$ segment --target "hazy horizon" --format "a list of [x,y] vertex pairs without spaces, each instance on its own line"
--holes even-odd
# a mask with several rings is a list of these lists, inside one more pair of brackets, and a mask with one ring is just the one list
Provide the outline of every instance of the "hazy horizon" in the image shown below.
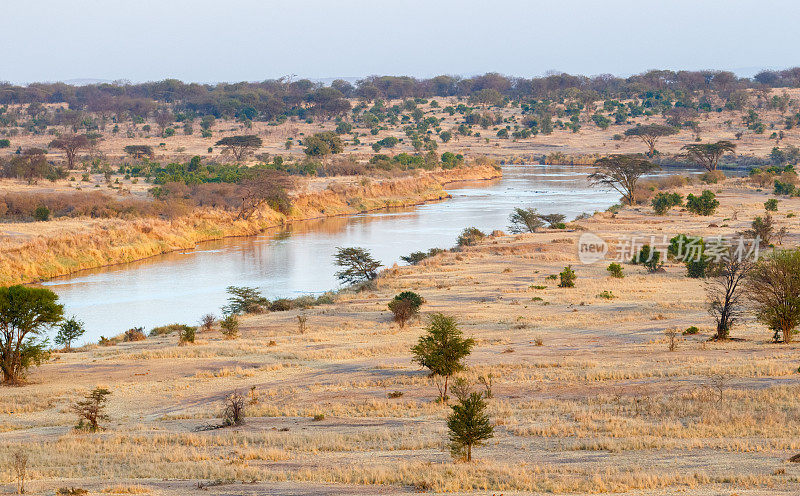
[[611,0],[601,4],[587,0],[566,3],[503,1],[489,4],[472,0],[427,3],[419,0],[402,0],[392,3],[345,0],[335,3],[307,0],[289,3],[247,0],[225,2],[177,0],[167,3],[150,0],[136,2],[80,0],[68,3],[44,0],[35,3],[11,0],[4,5],[9,22],[0,33],[0,80],[20,84],[51,81],[102,80],[152,81],[173,78],[189,82],[223,82],[258,81],[289,76],[319,80],[340,77],[356,79],[371,75],[407,75],[423,78],[441,74],[470,75],[495,72],[522,77],[540,76],[550,71],[592,75],[608,73],[623,77],[652,69],[695,70],[708,69],[731,70],[741,76],[751,76],[762,69],[776,69],[800,65],[794,48],[800,41],[800,33],[792,26],[800,14],[800,3],[780,0],[765,5],[747,0],[694,2],[678,0],[667,3]]

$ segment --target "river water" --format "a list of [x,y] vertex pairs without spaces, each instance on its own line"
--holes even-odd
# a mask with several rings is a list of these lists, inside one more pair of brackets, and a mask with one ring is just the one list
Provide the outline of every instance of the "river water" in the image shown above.
[[534,207],[542,213],[563,213],[570,220],[582,213],[603,210],[617,202],[620,195],[613,191],[590,188],[586,179],[590,168],[579,166],[506,165],[501,180],[456,183],[448,187],[451,199],[415,207],[296,223],[285,230],[277,230],[253,237],[231,238],[201,243],[193,250],[168,253],[137,262],[86,271],[42,283],[58,294],[68,316],[75,315],[86,324],[85,342],[96,341],[100,335],[110,337],[132,327],[150,328],[169,323],[196,324],[202,315],[210,312],[218,315],[227,298],[225,288],[230,285],[259,287],[269,299],[319,293],[339,287],[332,259],[337,247],[358,246],[366,248],[387,267],[400,261],[400,256],[434,247],[448,248],[453,246],[458,235],[465,227],[475,226],[486,232],[507,228],[509,215],[515,207]]

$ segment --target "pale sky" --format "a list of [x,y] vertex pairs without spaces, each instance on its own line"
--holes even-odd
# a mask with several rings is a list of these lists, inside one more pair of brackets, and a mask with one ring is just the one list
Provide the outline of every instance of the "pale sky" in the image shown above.
[[282,0],[3,0],[0,7],[4,21],[0,30],[0,80],[20,83],[91,78],[110,80],[127,79],[136,82],[173,78],[197,82],[257,81],[289,75],[312,78],[347,77],[386,74],[427,77],[439,74],[471,75],[490,71],[525,77],[538,76],[550,70],[589,75],[608,73],[625,76],[654,68],[685,69],[726,69],[750,76],[760,68],[784,68],[800,65],[800,3],[796,0],[558,0],[554,1],[488,0]]

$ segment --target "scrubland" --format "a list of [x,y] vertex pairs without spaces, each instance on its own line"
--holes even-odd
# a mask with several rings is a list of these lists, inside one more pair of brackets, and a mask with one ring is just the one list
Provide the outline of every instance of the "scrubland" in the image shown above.
[[[496,233],[476,245],[434,256],[415,266],[386,268],[373,290],[341,294],[334,305],[243,317],[240,339],[224,340],[218,329],[198,334],[197,343],[179,347],[175,334],[107,347],[93,345],[63,354],[33,371],[26,386],[2,389],[0,396],[0,461],[19,449],[29,454],[29,492],[40,495],[75,486],[94,493],[147,494],[387,494],[436,493],[491,494],[791,495],[800,492],[800,466],[786,460],[800,451],[800,388],[797,344],[772,344],[771,332],[748,316],[732,330],[733,341],[712,341],[713,321],[706,311],[704,280],[686,278],[684,266],[668,263],[663,272],[649,274],[640,266],[624,264],[624,279],[609,277],[606,262],[584,265],[577,261],[577,238],[588,230],[610,242],[628,235],[733,234],[746,229],[770,196],[743,179],[730,179],[721,184],[680,186],[682,194],[712,188],[721,204],[714,215],[703,218],[677,208],[660,218],[648,207],[628,207],[571,223],[568,228],[513,236]],[[475,463],[452,462],[446,448],[446,405],[437,402],[436,384],[411,361],[410,350],[432,312],[455,315],[465,335],[477,340],[462,377],[491,384],[489,412],[496,436],[475,451]],[[96,385],[112,390],[104,432],[77,432],[70,404]],[[392,320],[386,302],[401,290],[414,290],[426,299],[420,319],[401,329]],[[217,430],[225,397],[235,390],[247,395],[246,424]],[[800,198],[783,198],[774,218],[790,232],[782,241],[786,247],[800,244],[795,215],[800,211]],[[560,288],[549,277],[571,264],[577,275],[575,288]],[[665,329],[700,327],[700,334],[679,336],[676,351],[669,351]],[[0,466],[2,489],[12,491],[14,478],[9,465]],[[296,320],[299,314],[307,315],[307,330],[301,334]],[[608,290],[614,298],[597,297]]]

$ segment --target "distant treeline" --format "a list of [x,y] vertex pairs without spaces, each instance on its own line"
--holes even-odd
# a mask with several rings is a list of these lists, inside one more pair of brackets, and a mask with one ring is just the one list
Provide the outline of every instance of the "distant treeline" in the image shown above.
[[210,84],[186,83],[173,79],[137,84],[122,82],[74,86],[63,83],[34,83],[23,87],[0,82],[0,105],[65,103],[73,110],[86,111],[112,117],[118,121],[144,119],[166,106],[174,112],[197,116],[212,115],[218,118],[233,118],[270,121],[284,116],[307,115],[335,116],[350,111],[349,98],[360,98],[364,100],[422,98],[457,96],[466,98],[475,103],[489,104],[536,99],[596,101],[606,99],[667,99],[677,102],[690,100],[699,93],[711,91],[726,101],[742,90],[755,89],[800,87],[800,67],[778,71],[762,71],[753,78],[740,78],[728,71],[683,71],[655,70],[625,78],[603,75],[591,77],[565,74],[554,74],[532,79],[509,77],[495,73],[466,78],[443,75],[424,80],[403,76],[372,76],[353,84],[343,80],[335,80],[329,87],[305,79],[296,81],[280,80]]

